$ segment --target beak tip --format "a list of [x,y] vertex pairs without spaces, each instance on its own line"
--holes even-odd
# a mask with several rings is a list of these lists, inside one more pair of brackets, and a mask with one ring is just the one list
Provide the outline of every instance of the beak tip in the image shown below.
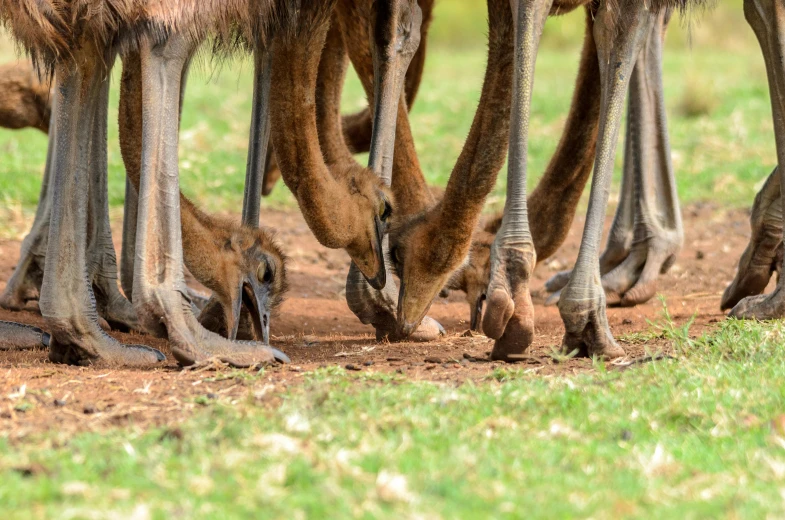
[[368,279],[368,282],[371,287],[377,290],[383,290],[386,284],[386,274],[384,270],[383,270],[374,277]]

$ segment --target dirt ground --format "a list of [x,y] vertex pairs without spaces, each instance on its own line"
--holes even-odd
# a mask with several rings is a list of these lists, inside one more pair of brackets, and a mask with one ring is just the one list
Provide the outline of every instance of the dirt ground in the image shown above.
[[[269,368],[262,377],[248,378],[228,369],[206,370],[180,370],[171,356],[165,341],[138,334],[112,334],[126,343],[144,343],[168,353],[167,364],[154,370],[103,370],[55,365],[49,362],[45,351],[0,352],[0,436],[17,439],[54,428],[66,435],[79,430],[99,430],[120,425],[149,426],[175,424],[205,402],[253,399],[275,404],[276,394],[289,385],[297,385],[306,371],[326,366],[340,366],[358,372],[395,372],[412,379],[425,379],[451,384],[486,378],[503,363],[484,361],[493,343],[483,335],[467,335],[469,308],[461,292],[436,300],[429,314],[444,325],[448,336],[433,343],[376,343],[371,326],[363,326],[347,308],[342,292],[349,259],[343,251],[328,250],[318,244],[297,212],[267,212],[265,224],[278,230],[278,237],[290,259],[290,292],[272,324],[272,343],[290,355],[293,364]],[[675,322],[680,325],[696,315],[691,334],[700,335],[725,317],[719,310],[720,295],[734,275],[735,265],[749,237],[748,215],[741,211],[725,212],[706,205],[688,207],[684,212],[686,242],[675,266],[661,278],[660,288]],[[542,375],[565,375],[592,370],[590,359],[555,360],[551,353],[559,345],[563,330],[557,307],[545,307],[544,282],[554,273],[571,265],[577,253],[584,220],[577,218],[566,243],[556,255],[536,268],[533,285],[536,314],[536,338],[527,358],[515,367]],[[607,313],[615,337],[650,330],[648,320],[659,320],[663,306],[656,300],[634,308],[612,308]],[[0,291],[4,288],[18,258],[20,242],[0,240]],[[667,342],[655,340],[647,343],[621,342],[631,359],[645,355],[646,351],[668,350]],[[41,317],[33,311],[16,313],[0,310],[0,319],[42,325]]]

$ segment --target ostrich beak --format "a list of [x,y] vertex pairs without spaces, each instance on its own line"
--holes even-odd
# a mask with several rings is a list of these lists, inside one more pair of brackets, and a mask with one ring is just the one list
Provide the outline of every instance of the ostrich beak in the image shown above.
[[250,315],[255,335],[258,339],[260,337],[265,345],[269,345],[270,333],[270,319],[271,313],[270,306],[269,287],[265,284],[260,283],[255,278],[251,278],[244,281],[242,286],[241,295],[242,302],[248,311]]
[[382,290],[386,284],[386,270],[383,245],[383,239],[385,231],[385,225],[377,215],[374,220],[376,233],[375,234],[374,254],[376,257],[377,273],[370,278],[367,273],[363,273],[371,287],[377,290]]

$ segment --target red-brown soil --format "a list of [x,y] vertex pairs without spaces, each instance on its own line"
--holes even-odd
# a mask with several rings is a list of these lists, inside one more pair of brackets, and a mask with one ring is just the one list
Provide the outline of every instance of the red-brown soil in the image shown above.
[[[299,214],[292,212],[267,212],[265,224],[278,230],[279,239],[290,258],[290,292],[272,325],[272,342],[291,357],[292,365],[268,368],[263,377],[247,381],[227,369],[181,371],[169,355],[166,365],[155,370],[97,369],[50,364],[45,351],[0,352],[0,436],[21,437],[53,427],[65,432],[99,429],[130,423],[138,427],[176,423],[195,408],[195,397],[233,401],[255,395],[266,401],[288,385],[297,384],[304,372],[324,366],[352,366],[351,370],[397,372],[408,378],[452,383],[486,378],[503,363],[491,363],[470,358],[485,358],[493,343],[484,336],[467,336],[469,308],[460,292],[434,302],[429,314],[441,322],[449,334],[434,343],[376,343],[371,327],[362,325],[347,308],[342,292],[349,259],[344,252],[325,249],[316,242]],[[660,289],[677,326],[696,316],[690,333],[697,336],[725,317],[718,308],[721,292],[734,275],[735,265],[748,239],[748,216],[742,211],[725,212],[708,206],[692,206],[685,211],[686,243],[674,267],[661,278]],[[551,353],[559,345],[563,330],[557,307],[544,307],[544,282],[557,271],[571,265],[577,253],[583,221],[578,218],[562,250],[535,270],[533,286],[536,311],[536,338],[527,358],[516,366],[540,375],[565,375],[592,370],[591,359],[555,360]],[[607,313],[615,336],[650,330],[649,320],[660,320],[663,306],[657,299],[635,308],[612,308]],[[19,256],[19,241],[0,241],[0,291],[4,286]],[[670,348],[663,339],[642,343],[621,341],[631,359],[649,352]],[[145,335],[113,333],[120,341],[149,344],[169,354],[166,342]],[[0,319],[42,325],[41,317],[34,310],[18,313],[0,311]]]

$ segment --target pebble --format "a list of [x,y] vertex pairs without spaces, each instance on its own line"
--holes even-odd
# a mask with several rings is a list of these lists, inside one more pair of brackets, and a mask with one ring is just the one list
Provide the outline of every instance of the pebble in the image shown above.
[[428,357],[423,360],[427,363],[438,364],[444,363],[442,359],[438,357]]
[[632,319],[626,318],[624,320],[623,318],[622,324],[627,325],[632,325],[633,323]]
[[356,365],[352,364],[348,364],[344,366],[346,370],[357,371],[361,371],[362,369],[362,368]]
[[55,399],[53,403],[55,407],[62,407],[66,405],[66,401],[64,400],[59,399]]
[[375,363],[372,361],[366,361],[362,364],[367,367],[374,365],[373,364]]
[[93,405],[89,405],[89,404],[84,406],[83,411],[84,414],[88,415],[96,413],[97,411],[96,407]]

